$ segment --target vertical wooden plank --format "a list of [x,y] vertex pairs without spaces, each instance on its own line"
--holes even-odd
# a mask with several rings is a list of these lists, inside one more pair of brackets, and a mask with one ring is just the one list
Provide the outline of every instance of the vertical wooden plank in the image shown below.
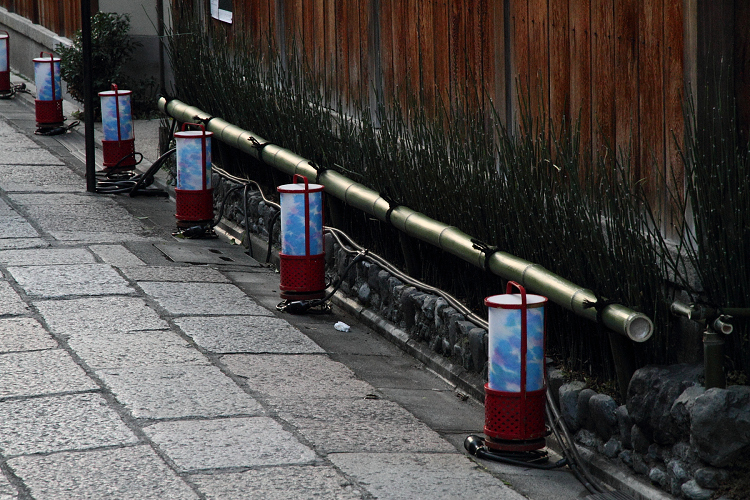
[[327,90],[332,92],[338,88],[337,59],[337,49],[336,10],[335,6],[336,0],[325,0],[324,7],[324,28],[325,34],[324,57],[324,64]]
[[661,168],[665,162],[664,95],[663,64],[663,43],[664,15],[663,0],[644,0],[639,15],[639,53],[638,64],[639,86],[639,117],[641,133],[639,147],[640,167],[637,173],[639,179],[645,179],[645,186],[649,196],[656,196],[658,189],[658,182],[663,179]]
[[272,0],[262,0],[258,2],[258,19],[257,23],[259,31],[256,37],[261,53],[266,54],[268,49],[272,34],[276,32],[272,22],[275,18],[271,16],[273,6],[275,2]]
[[393,29],[394,3],[398,3],[398,0],[380,0],[380,31],[381,49],[380,53],[383,83],[383,89],[385,104],[387,105],[391,104],[395,93],[393,47]]
[[359,35],[359,46],[358,57],[360,89],[360,96],[363,106],[368,106],[371,86],[370,41],[369,32],[370,34],[370,24],[371,0],[362,0],[358,3],[359,9],[359,25],[358,29]]
[[512,131],[521,127],[520,114],[524,112],[523,106],[527,106],[530,87],[529,68],[529,38],[528,15],[528,0],[510,0],[511,41],[511,75],[512,81],[507,83],[511,86],[511,105],[515,107],[516,111],[513,115],[513,125],[508,129]]
[[506,30],[505,21],[505,10],[504,3],[499,1],[490,1],[490,8],[493,22],[487,36],[493,41],[493,52],[491,55],[494,61],[494,88],[492,88],[495,112],[506,128],[508,127],[507,116],[508,110],[506,104],[506,95],[510,82],[506,82],[506,69],[508,62],[506,58],[505,35]]
[[336,2],[337,47],[337,67],[339,91],[342,100],[344,104],[349,103],[349,71],[348,64],[349,60],[348,15],[348,5],[344,2]]
[[260,9],[259,0],[244,0],[241,2],[233,2],[233,28],[238,32],[244,33],[245,35],[256,48],[260,43],[261,27],[259,20],[259,11]]
[[313,18],[312,29],[312,33],[311,37],[314,43],[314,52],[313,69],[314,73],[322,84],[325,80],[325,0],[314,0],[313,5],[313,10],[310,14]]
[[466,92],[467,106],[476,107],[479,103],[481,80],[481,65],[480,61],[481,55],[478,13],[478,1],[471,2],[465,2],[463,6],[463,15],[465,34],[465,41],[464,58],[466,62]]
[[450,17],[449,45],[450,55],[450,67],[451,93],[453,102],[466,97],[466,88],[467,76],[466,71],[467,67],[465,58],[466,46],[466,35],[464,13],[464,2],[457,0],[449,0],[450,9],[449,13]]
[[450,66],[449,23],[448,0],[435,0],[433,3],[433,31],[434,43],[433,47],[434,55],[434,70],[436,90],[436,101],[443,106],[448,106],[451,98],[450,89]]
[[299,56],[300,42],[301,33],[299,20],[301,15],[301,0],[287,0],[283,2],[284,8],[285,36],[285,53],[287,58],[291,58]]
[[407,77],[406,54],[406,34],[407,11],[406,2],[398,1],[393,1],[392,29],[393,43],[393,56],[394,78],[395,94],[402,108],[406,109],[406,97],[407,93],[406,89]]
[[309,68],[314,71],[315,52],[314,27],[314,20],[315,0],[301,0],[302,8],[301,27],[303,51],[303,62],[306,72]]
[[591,139],[592,126],[591,119],[591,48],[590,29],[591,25],[590,12],[590,2],[586,0],[571,0],[569,5],[570,11],[570,28],[571,40],[570,44],[571,84],[571,115],[573,123],[578,122],[580,132],[581,160],[584,166],[590,165]]
[[495,18],[492,3],[488,0],[480,0],[476,18],[477,23],[479,62],[480,69],[479,76],[480,95],[482,95],[483,105],[487,105],[491,100],[494,104],[495,98],[495,88],[496,84],[495,61],[496,40],[495,33]]
[[[664,70],[665,138],[665,163],[666,187],[673,192],[681,196],[684,179],[684,167],[679,154],[679,148],[684,145],[684,135],[683,100],[685,96],[683,75],[684,71],[683,58],[684,50],[683,27],[684,12],[682,2],[664,2]],[[669,201],[668,193],[664,193],[665,199],[665,207],[668,211],[665,215],[666,226],[669,235],[674,232],[674,210]]]
[[591,11],[592,33],[592,135],[593,161],[607,154],[606,147],[614,147],[615,115],[614,101],[615,97],[615,80],[614,32],[614,0],[598,0],[593,2]]
[[402,2],[406,6],[404,31],[401,36],[406,37],[405,55],[406,59],[406,74],[408,81],[408,96],[418,98],[419,94],[420,78],[418,26],[419,22],[418,15],[418,3],[422,0],[406,0]]
[[549,26],[550,74],[550,94],[549,111],[553,130],[569,130],[571,123],[570,96],[570,40],[569,19],[569,0],[559,0],[550,2],[549,8],[550,14]]
[[543,130],[548,131],[548,123],[546,119],[549,100],[549,49],[548,26],[548,11],[547,0],[529,0],[529,62],[530,92],[529,97],[530,111],[534,117],[544,122]]
[[629,158],[631,168],[637,172],[639,160],[637,152],[637,146],[640,141],[640,130],[638,120],[638,54],[639,50],[638,39],[638,8],[641,0],[615,0],[615,107],[616,119],[615,142],[618,154],[625,160]]
[[360,34],[358,1],[345,2],[347,5],[347,21],[348,55],[349,89],[349,104],[353,104],[360,96],[361,87],[360,82]]
[[424,104],[431,113],[434,108],[435,104],[435,71],[436,55],[434,50],[435,42],[433,29],[434,23],[434,2],[431,0],[418,3],[419,10],[418,15],[419,22],[418,29],[419,51],[421,66],[420,84],[423,94]]

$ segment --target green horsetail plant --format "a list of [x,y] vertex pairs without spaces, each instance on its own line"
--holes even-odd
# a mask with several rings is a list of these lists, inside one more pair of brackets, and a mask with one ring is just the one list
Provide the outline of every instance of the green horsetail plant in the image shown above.
[[[685,146],[680,151],[684,168],[685,183],[672,182],[676,187],[671,193],[671,199],[681,217],[678,221],[680,239],[676,250],[669,253],[670,273],[683,289],[689,291],[693,301],[721,310],[733,308],[746,309],[750,306],[750,143],[742,142],[737,124],[735,102],[718,93],[707,92],[716,104],[700,117],[691,98],[686,99],[685,116],[687,130]],[[747,318],[749,310],[731,320],[736,330],[726,338],[727,345],[725,350],[729,368],[737,378],[745,384],[750,373],[750,323]]]
[[[637,364],[676,362],[673,345],[680,340],[672,331],[668,314],[662,252],[645,212],[638,185],[630,183],[629,159],[610,150],[592,165],[583,164],[577,126],[557,130],[526,107],[521,110],[522,128],[510,134],[486,97],[467,87],[446,102],[438,98],[428,107],[423,95],[385,96],[372,110],[368,96],[356,96],[344,103],[325,75],[316,75],[306,62],[304,48],[285,53],[270,39],[260,47],[242,33],[232,34],[185,11],[176,21],[168,49],[175,73],[176,97],[285,147],[325,168],[334,169],[404,205],[453,226],[498,249],[539,264],[564,278],[591,289],[604,300],[613,300],[645,313],[656,320],[656,334],[646,345],[636,346]],[[504,291],[502,280],[425,244],[400,237],[393,228],[342,205],[342,227],[365,246],[381,253],[401,266],[406,265],[403,247],[418,255],[420,277],[459,296],[474,310],[484,314],[483,297]],[[597,325],[558,308],[549,307],[548,334],[550,351],[570,368],[611,381],[614,371],[608,338]],[[278,184],[282,181],[245,155],[227,149],[220,159],[231,172]],[[396,82],[395,88],[411,88],[410,82]]]

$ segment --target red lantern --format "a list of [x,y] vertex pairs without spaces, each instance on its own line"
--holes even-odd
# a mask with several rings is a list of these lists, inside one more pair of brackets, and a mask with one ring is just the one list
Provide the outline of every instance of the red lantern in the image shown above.
[[[280,186],[277,189],[280,194],[281,216],[281,229],[282,249],[280,253],[280,297],[286,300],[310,300],[325,297],[325,260],[323,230],[323,184],[309,184],[307,177],[294,174],[293,183]],[[298,184],[297,180],[302,180],[304,184]]]
[[[202,124],[185,123],[179,132],[175,133],[177,164],[177,185],[175,190],[176,212],[177,223],[178,227],[188,227],[213,221],[213,189],[211,185],[211,142],[212,132],[207,132]],[[199,130],[186,130],[190,126],[199,128]]]
[[[548,298],[537,295],[527,295],[523,286],[514,282],[508,282],[506,294],[487,297],[484,302],[489,308],[489,381],[485,386],[485,425],[484,432],[487,437],[485,444],[491,450],[521,452],[537,450],[545,447],[545,437],[548,433],[544,418],[546,401],[545,364],[545,305]],[[519,290],[519,294],[510,294],[514,286]]]
[[45,52],[41,52],[39,57],[33,59],[35,70],[35,83],[37,91],[37,97],[35,101],[36,123],[38,128],[52,128],[59,127],[64,125],[60,68],[61,59],[48,52],[48,56],[44,56]]
[[99,92],[101,103],[103,138],[102,142],[103,150],[103,164],[105,170],[113,168],[131,170],[136,165],[133,123],[131,108],[131,90],[119,90],[116,84],[111,84],[111,90]]

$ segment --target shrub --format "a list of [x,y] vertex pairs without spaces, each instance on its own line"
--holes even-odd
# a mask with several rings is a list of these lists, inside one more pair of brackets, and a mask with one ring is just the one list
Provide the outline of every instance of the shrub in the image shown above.
[[[133,90],[133,113],[137,116],[144,113],[144,105],[153,108],[153,96],[156,85],[154,79],[136,80],[128,77],[122,73],[123,66],[132,59],[134,52],[141,44],[133,40],[128,34],[130,27],[130,20],[128,14],[122,14],[98,12],[91,17],[92,90],[96,93],[110,89],[112,83],[117,83],[121,89]],[[79,29],[73,36],[71,47],[59,44],[54,48],[61,58],[61,77],[67,84],[70,95],[78,101],[84,102],[83,54],[82,33]],[[98,98],[93,99],[94,115],[100,117],[100,103]]]

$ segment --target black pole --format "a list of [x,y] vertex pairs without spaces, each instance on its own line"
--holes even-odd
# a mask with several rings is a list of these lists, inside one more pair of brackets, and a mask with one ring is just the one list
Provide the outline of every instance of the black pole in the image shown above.
[[94,115],[92,101],[93,97],[92,80],[91,45],[91,7],[90,0],[81,0],[82,26],[83,71],[84,79],[84,111],[85,133],[86,176],[87,192],[96,192],[96,172],[94,134]]

